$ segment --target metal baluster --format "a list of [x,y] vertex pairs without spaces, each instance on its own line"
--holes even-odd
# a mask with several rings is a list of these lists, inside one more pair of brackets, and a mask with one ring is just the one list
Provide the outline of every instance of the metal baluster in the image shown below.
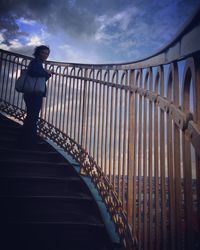
[[[106,91],[106,110],[105,127],[105,159],[104,163],[105,167],[105,173],[107,177],[109,173],[108,158],[109,160],[109,143],[108,145],[109,137],[108,138],[109,131],[109,127],[108,125],[110,121],[110,119],[111,113],[109,117],[109,93],[110,87],[107,85],[105,85]],[[110,80],[110,71],[108,71],[107,78],[108,83]],[[105,80],[106,82],[106,79]],[[110,132],[111,134],[111,131]]]
[[[185,243],[186,249],[193,249],[195,248],[194,244],[193,219],[192,221],[193,216],[192,199],[193,199],[192,182],[192,176],[191,155],[191,147],[190,143],[189,138],[186,131],[183,131],[182,152],[183,150],[182,156],[183,154],[183,162],[184,184],[184,204],[185,212],[184,210],[185,220],[185,225],[186,229],[185,234]],[[186,114],[190,112],[190,87],[192,76],[192,72],[194,68],[194,63],[193,58],[188,58],[190,59],[187,59],[185,67],[183,76],[182,103],[182,108],[184,113]],[[193,74],[193,78],[194,80],[194,76]]]
[[[114,120],[114,88],[112,85],[111,90],[110,108],[110,135],[109,139],[110,143],[110,149],[109,168],[109,179],[112,184],[113,178],[113,170],[114,158],[113,160],[114,150],[113,144],[114,138]],[[116,80],[117,82],[118,76],[118,72],[119,71],[115,70],[112,76],[112,83],[114,84]]]

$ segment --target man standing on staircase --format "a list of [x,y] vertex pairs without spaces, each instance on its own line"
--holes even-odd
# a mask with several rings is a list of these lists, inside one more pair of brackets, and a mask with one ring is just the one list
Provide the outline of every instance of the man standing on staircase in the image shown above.
[[[43,97],[47,96],[46,95],[46,90],[43,96],[40,96],[32,93],[24,94],[24,100],[26,105],[27,111],[27,115],[24,121],[24,124],[22,130],[22,143],[24,147],[31,147],[35,145],[37,141],[37,122],[39,117],[40,109],[41,111]],[[43,68],[43,64],[47,59],[50,53],[50,48],[44,45],[40,46],[36,47],[33,56],[35,57],[30,63],[28,67],[28,75],[32,77],[45,77],[46,81],[50,78],[53,73],[54,72],[46,70]]]

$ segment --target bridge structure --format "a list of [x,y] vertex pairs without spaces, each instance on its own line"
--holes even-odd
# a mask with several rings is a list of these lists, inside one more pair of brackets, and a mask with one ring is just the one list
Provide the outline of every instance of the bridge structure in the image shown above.
[[[171,42],[155,54],[142,60],[128,63],[114,64],[81,64],[46,61],[45,67],[56,72],[48,82],[48,94],[44,101],[38,125],[38,133],[43,137],[47,138],[72,155],[80,165],[80,174],[91,178],[99,192],[115,225],[118,234],[125,249],[199,249],[200,244],[200,99],[200,11],[199,9]],[[32,58],[0,49],[0,111],[22,122],[26,115],[22,94],[15,92],[15,81],[22,69],[26,68]]]

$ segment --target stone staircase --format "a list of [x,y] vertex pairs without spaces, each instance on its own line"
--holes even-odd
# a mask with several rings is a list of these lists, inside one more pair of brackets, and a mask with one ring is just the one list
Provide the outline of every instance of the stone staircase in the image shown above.
[[75,249],[98,250],[111,250],[115,248],[109,238],[101,217],[99,210],[88,188],[68,161],[46,142],[40,138],[38,143],[34,150],[18,148],[17,143],[21,127],[20,125],[0,114],[0,209],[0,238],[0,249],[4,250],[11,249],[57,250],[66,249],[71,250]]

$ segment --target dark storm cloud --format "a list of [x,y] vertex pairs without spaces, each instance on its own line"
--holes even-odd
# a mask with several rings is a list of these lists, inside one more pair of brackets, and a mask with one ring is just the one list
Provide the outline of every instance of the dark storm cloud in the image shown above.
[[9,41],[16,37],[20,35],[26,36],[28,34],[20,31],[18,25],[16,23],[15,18],[12,17],[14,16],[2,16],[4,15],[0,16],[0,31],[2,31],[2,35],[4,39],[3,43],[7,45],[10,45]]
[[51,0],[48,1],[44,0],[37,1],[35,0],[29,0],[25,1],[21,0],[0,0],[0,29],[3,30],[3,35],[6,41],[7,40],[11,39],[15,36],[20,35],[19,28],[15,19],[23,17],[31,20],[35,20],[45,26],[50,31],[57,31],[62,28],[67,33],[74,36],[83,36],[81,35],[89,36],[96,32],[97,26],[95,20],[95,15],[88,10],[86,5],[83,7],[78,5],[77,1]]
[[139,10],[136,17],[133,16],[129,26],[134,27],[142,18],[142,22],[151,23],[157,22],[156,15],[157,12],[173,4],[176,5],[183,5],[183,7],[178,9],[182,10],[184,8],[189,10],[191,5],[199,1],[195,0],[188,1],[186,0],[175,1],[169,0],[165,1],[155,0],[150,1],[144,0],[100,0],[34,0],[0,0],[0,30],[4,29],[3,35],[6,40],[12,39],[15,36],[20,35],[19,28],[15,21],[18,18],[22,17],[39,22],[43,25],[51,32],[55,32],[61,29],[70,35],[81,38],[82,37],[87,37],[89,38],[97,32],[101,24],[96,17],[105,15],[111,17],[120,11],[127,10],[133,7]]
[[[0,21],[2,25],[1,25],[0,29],[5,28],[3,35],[7,38],[7,40],[11,39],[16,35],[20,35],[18,26],[15,21],[17,17],[18,18],[23,17],[31,20],[35,20],[43,25],[45,25],[50,32],[55,32],[61,29],[73,36],[80,37],[89,37],[94,35],[98,29],[100,25],[96,17],[104,15],[111,16],[118,12],[128,8],[136,4],[140,3],[140,6],[143,0],[139,0],[135,1],[129,0],[124,1],[124,0],[78,0],[33,0],[0,0],[0,14],[1,18]],[[6,25],[4,24],[6,19]]]

